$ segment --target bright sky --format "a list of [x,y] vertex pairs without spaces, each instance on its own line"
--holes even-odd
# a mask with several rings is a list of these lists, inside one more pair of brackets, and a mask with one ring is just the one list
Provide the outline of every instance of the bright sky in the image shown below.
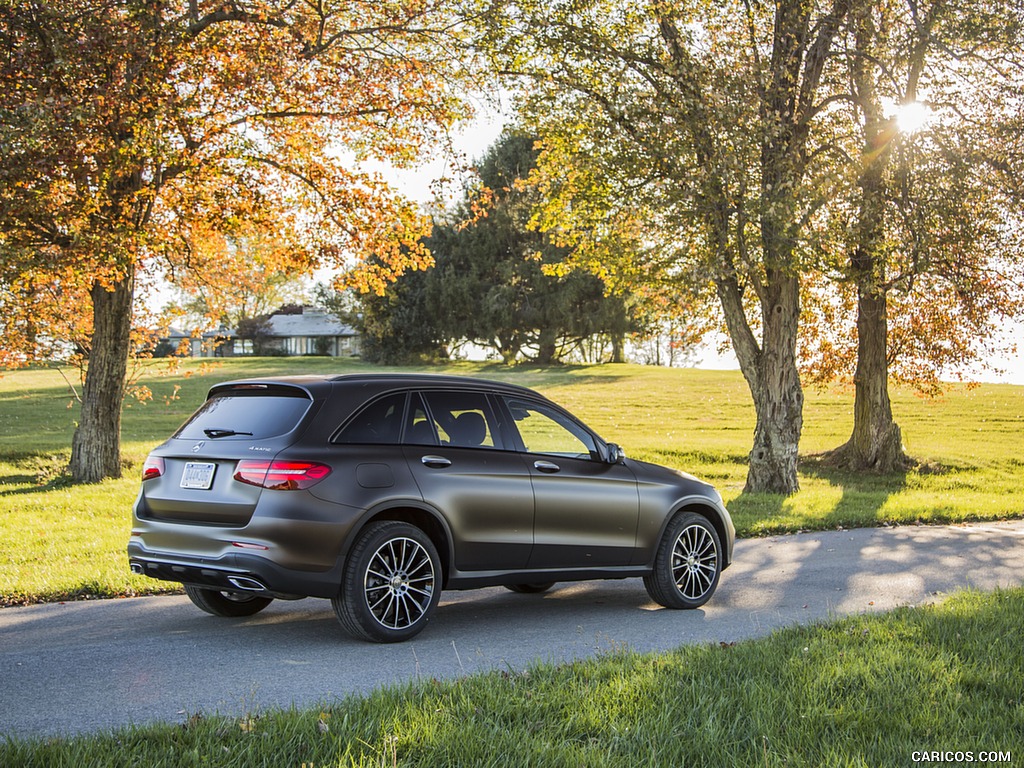
[[[409,198],[424,205],[430,204],[433,200],[432,182],[450,172],[447,161],[439,157],[413,169],[396,169],[385,164],[367,164],[366,169],[378,171],[393,183]],[[481,159],[487,151],[498,139],[504,126],[505,119],[495,112],[479,107],[480,115],[476,120],[458,130],[453,131],[451,137],[452,146],[465,156],[466,162],[473,163]]]
[[[997,373],[976,369],[972,375],[966,376],[967,380],[982,382],[1024,385],[1024,326],[1017,325],[1014,337],[1018,346],[1016,354],[990,361],[998,368],[1003,369],[1004,373]],[[718,353],[713,345],[708,345],[698,351],[696,357],[698,361],[695,367],[705,369],[737,369],[739,366],[731,351],[723,354]]]

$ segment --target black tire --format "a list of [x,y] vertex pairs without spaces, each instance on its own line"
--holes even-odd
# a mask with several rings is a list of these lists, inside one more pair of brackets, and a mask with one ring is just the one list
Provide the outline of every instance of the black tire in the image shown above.
[[184,589],[190,600],[200,609],[210,614],[221,617],[242,617],[254,615],[270,605],[272,598],[235,591],[222,591],[185,585]]
[[424,629],[440,598],[442,583],[440,561],[435,545],[422,530],[413,525],[397,521],[382,521],[369,525],[361,534],[350,552],[345,566],[341,591],[331,600],[334,611],[343,628],[355,638],[382,643],[400,642],[412,638]]
[[715,592],[720,578],[722,557],[720,540],[717,531],[707,518],[692,512],[683,512],[673,518],[657,548],[653,573],[644,577],[644,584],[651,598],[664,607],[675,609],[693,609],[704,605]]
[[555,585],[556,582],[542,582],[540,583],[517,584],[511,585],[505,585],[505,588],[513,592],[523,594],[537,594],[545,592]]

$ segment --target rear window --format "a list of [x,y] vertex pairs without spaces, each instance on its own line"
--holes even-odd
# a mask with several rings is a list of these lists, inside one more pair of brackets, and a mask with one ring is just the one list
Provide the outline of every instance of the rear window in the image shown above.
[[372,402],[365,407],[348,422],[333,441],[337,443],[354,444],[398,444],[401,430],[406,398],[405,392],[390,395]]
[[295,428],[307,412],[312,402],[309,396],[302,390],[278,387],[274,389],[250,390],[228,390],[211,397],[179,430],[174,436],[181,439],[253,440],[270,438],[285,434]]

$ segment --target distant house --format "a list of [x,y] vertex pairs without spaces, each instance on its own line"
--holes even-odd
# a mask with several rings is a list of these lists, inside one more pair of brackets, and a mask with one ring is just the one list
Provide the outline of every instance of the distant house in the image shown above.
[[172,329],[167,339],[176,346],[182,341],[189,340],[189,355],[196,357],[222,357],[257,354],[290,356],[305,355],[322,355],[336,357],[359,355],[359,336],[354,329],[321,309],[310,307],[302,307],[290,313],[272,315],[263,323],[257,338],[240,338],[235,329],[221,328],[202,334],[202,338],[193,338],[180,330]]
[[[318,308],[302,307],[298,313],[274,314],[268,318],[266,330],[258,341],[262,354],[279,354],[287,356],[306,355],[323,355],[337,357],[358,355],[359,351],[357,332],[350,326],[341,322],[338,318]],[[254,354],[257,340],[240,338],[232,336],[233,354]]]
[[170,327],[166,336],[161,339],[156,355],[161,357],[171,355],[185,354],[186,349],[188,356],[197,357],[202,356],[202,339],[195,338],[187,332],[175,327]]

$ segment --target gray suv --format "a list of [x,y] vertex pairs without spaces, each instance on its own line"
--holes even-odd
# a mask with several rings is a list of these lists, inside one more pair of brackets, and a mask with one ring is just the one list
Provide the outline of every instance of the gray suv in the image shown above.
[[132,571],[181,584],[196,607],[218,616],[248,616],[262,610],[274,599],[329,598],[341,625],[356,638],[392,643],[415,636],[428,622],[443,590],[501,585],[520,593],[540,593],[560,581],[640,577],[653,600],[669,608],[697,608],[711,597],[733,554],[734,527],[719,494],[709,485],[684,473],[629,459],[562,408],[528,388],[456,376],[363,374],[331,377],[292,377],[228,382],[213,387],[201,408],[146,460],[127,551]]

